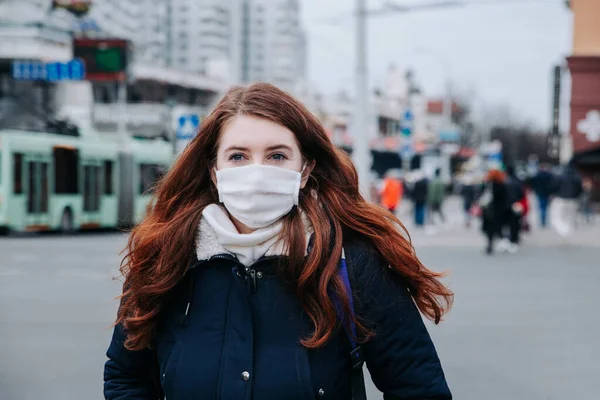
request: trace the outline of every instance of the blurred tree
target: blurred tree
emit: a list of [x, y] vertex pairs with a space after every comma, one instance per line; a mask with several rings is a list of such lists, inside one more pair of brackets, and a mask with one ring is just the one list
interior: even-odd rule
[[505, 164], [513, 164], [526, 162], [531, 155], [535, 155], [540, 161], [549, 162], [554, 161], [547, 155], [546, 133], [535, 129], [529, 124], [505, 124], [497, 125], [491, 128], [490, 137], [493, 140], [497, 140], [501, 142], [503, 146], [503, 156]]
[[470, 87], [462, 87], [459, 85], [454, 83], [451, 85], [452, 89], [452, 99], [453, 103], [452, 108], [452, 121], [461, 128], [461, 135], [459, 144], [463, 147], [476, 147], [480, 142], [476, 127], [473, 121], [474, 105], [476, 94], [474, 88]]

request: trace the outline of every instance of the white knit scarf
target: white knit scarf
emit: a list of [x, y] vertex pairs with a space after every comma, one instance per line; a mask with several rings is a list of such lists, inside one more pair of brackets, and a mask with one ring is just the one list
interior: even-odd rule
[[[278, 238], [283, 225], [281, 220], [267, 227], [258, 229], [248, 234], [239, 233], [225, 209], [215, 203], [206, 207], [203, 211], [197, 238], [196, 250], [198, 260], [206, 260], [215, 255], [225, 253], [233, 255], [245, 266], [250, 266], [260, 258], [266, 256], [285, 255], [285, 250], [283, 244]], [[305, 228], [307, 245], [313, 230], [308, 218], [302, 215]]]

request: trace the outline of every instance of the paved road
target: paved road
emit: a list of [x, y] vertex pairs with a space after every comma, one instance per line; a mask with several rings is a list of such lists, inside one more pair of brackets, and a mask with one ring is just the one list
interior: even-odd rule
[[[430, 328], [456, 399], [463, 400], [527, 399], [532, 400], [595, 398], [597, 391], [597, 373], [600, 369], [600, 345], [597, 339], [600, 328], [597, 306], [600, 301], [600, 247], [596, 247], [600, 233], [600, 228], [582, 230], [578, 238], [584, 245], [564, 245], [549, 232], [528, 238], [521, 252], [515, 256], [500, 254], [492, 258], [484, 256], [481, 238], [476, 231], [466, 232], [456, 223], [432, 236], [419, 232], [413, 234], [417, 249], [425, 264], [436, 270], [449, 270], [448, 282], [456, 293], [456, 306], [442, 326]], [[121, 234], [111, 233], [68, 237], [50, 236], [0, 239], [0, 400], [101, 400], [103, 358], [117, 303], [111, 299], [119, 293], [119, 283], [110, 279], [117, 274], [118, 252], [124, 245], [126, 237]], [[370, 384], [369, 399], [382, 399], [375, 388]]]

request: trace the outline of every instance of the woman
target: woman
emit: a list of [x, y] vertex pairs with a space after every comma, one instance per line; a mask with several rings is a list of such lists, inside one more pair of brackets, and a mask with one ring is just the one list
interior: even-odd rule
[[[451, 399], [438, 357], [418, 311], [438, 323], [450, 306], [453, 294], [439, 282], [440, 275], [423, 267], [412, 246], [398, 229], [400, 223], [392, 214], [366, 202], [359, 193], [357, 175], [348, 155], [334, 147], [317, 119], [293, 98], [269, 84], [256, 84], [246, 88], [232, 88], [203, 123], [199, 132], [156, 188], [155, 206], [130, 236], [123, 267], [124, 289], [104, 374], [106, 399], [246, 399], [348, 399], [360, 395], [356, 377], [365, 359], [374, 381], [388, 399]], [[340, 271], [346, 264], [352, 292]]]
[[497, 238], [503, 239], [502, 229], [509, 216], [510, 210], [505, 174], [498, 170], [494, 169], [489, 171], [486, 181], [486, 188], [479, 201], [482, 211], [482, 217], [483, 221], [482, 228], [488, 239], [486, 250], [486, 254], [492, 254], [494, 249], [494, 239]]

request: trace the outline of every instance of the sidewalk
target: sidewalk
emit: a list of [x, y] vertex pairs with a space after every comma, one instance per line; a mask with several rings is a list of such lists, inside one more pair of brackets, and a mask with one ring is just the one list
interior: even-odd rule
[[[436, 225], [434, 234], [425, 229], [416, 227], [413, 221], [414, 217], [411, 213], [412, 205], [405, 201], [397, 214], [399, 218], [405, 225], [413, 241], [414, 247], [479, 247], [484, 248], [486, 241], [485, 237], [481, 231], [481, 219], [473, 218], [470, 228], [466, 228], [462, 211], [462, 204], [460, 198], [454, 196], [445, 201], [443, 208], [447, 221], [444, 225]], [[600, 216], [594, 224], [588, 225], [581, 223], [576, 228], [574, 235], [567, 240], [558, 235], [550, 225], [545, 229], [541, 229], [538, 225], [538, 214], [537, 209], [533, 208], [527, 217], [532, 227], [530, 232], [522, 234], [522, 246], [547, 247], [596, 247], [600, 249]]]

